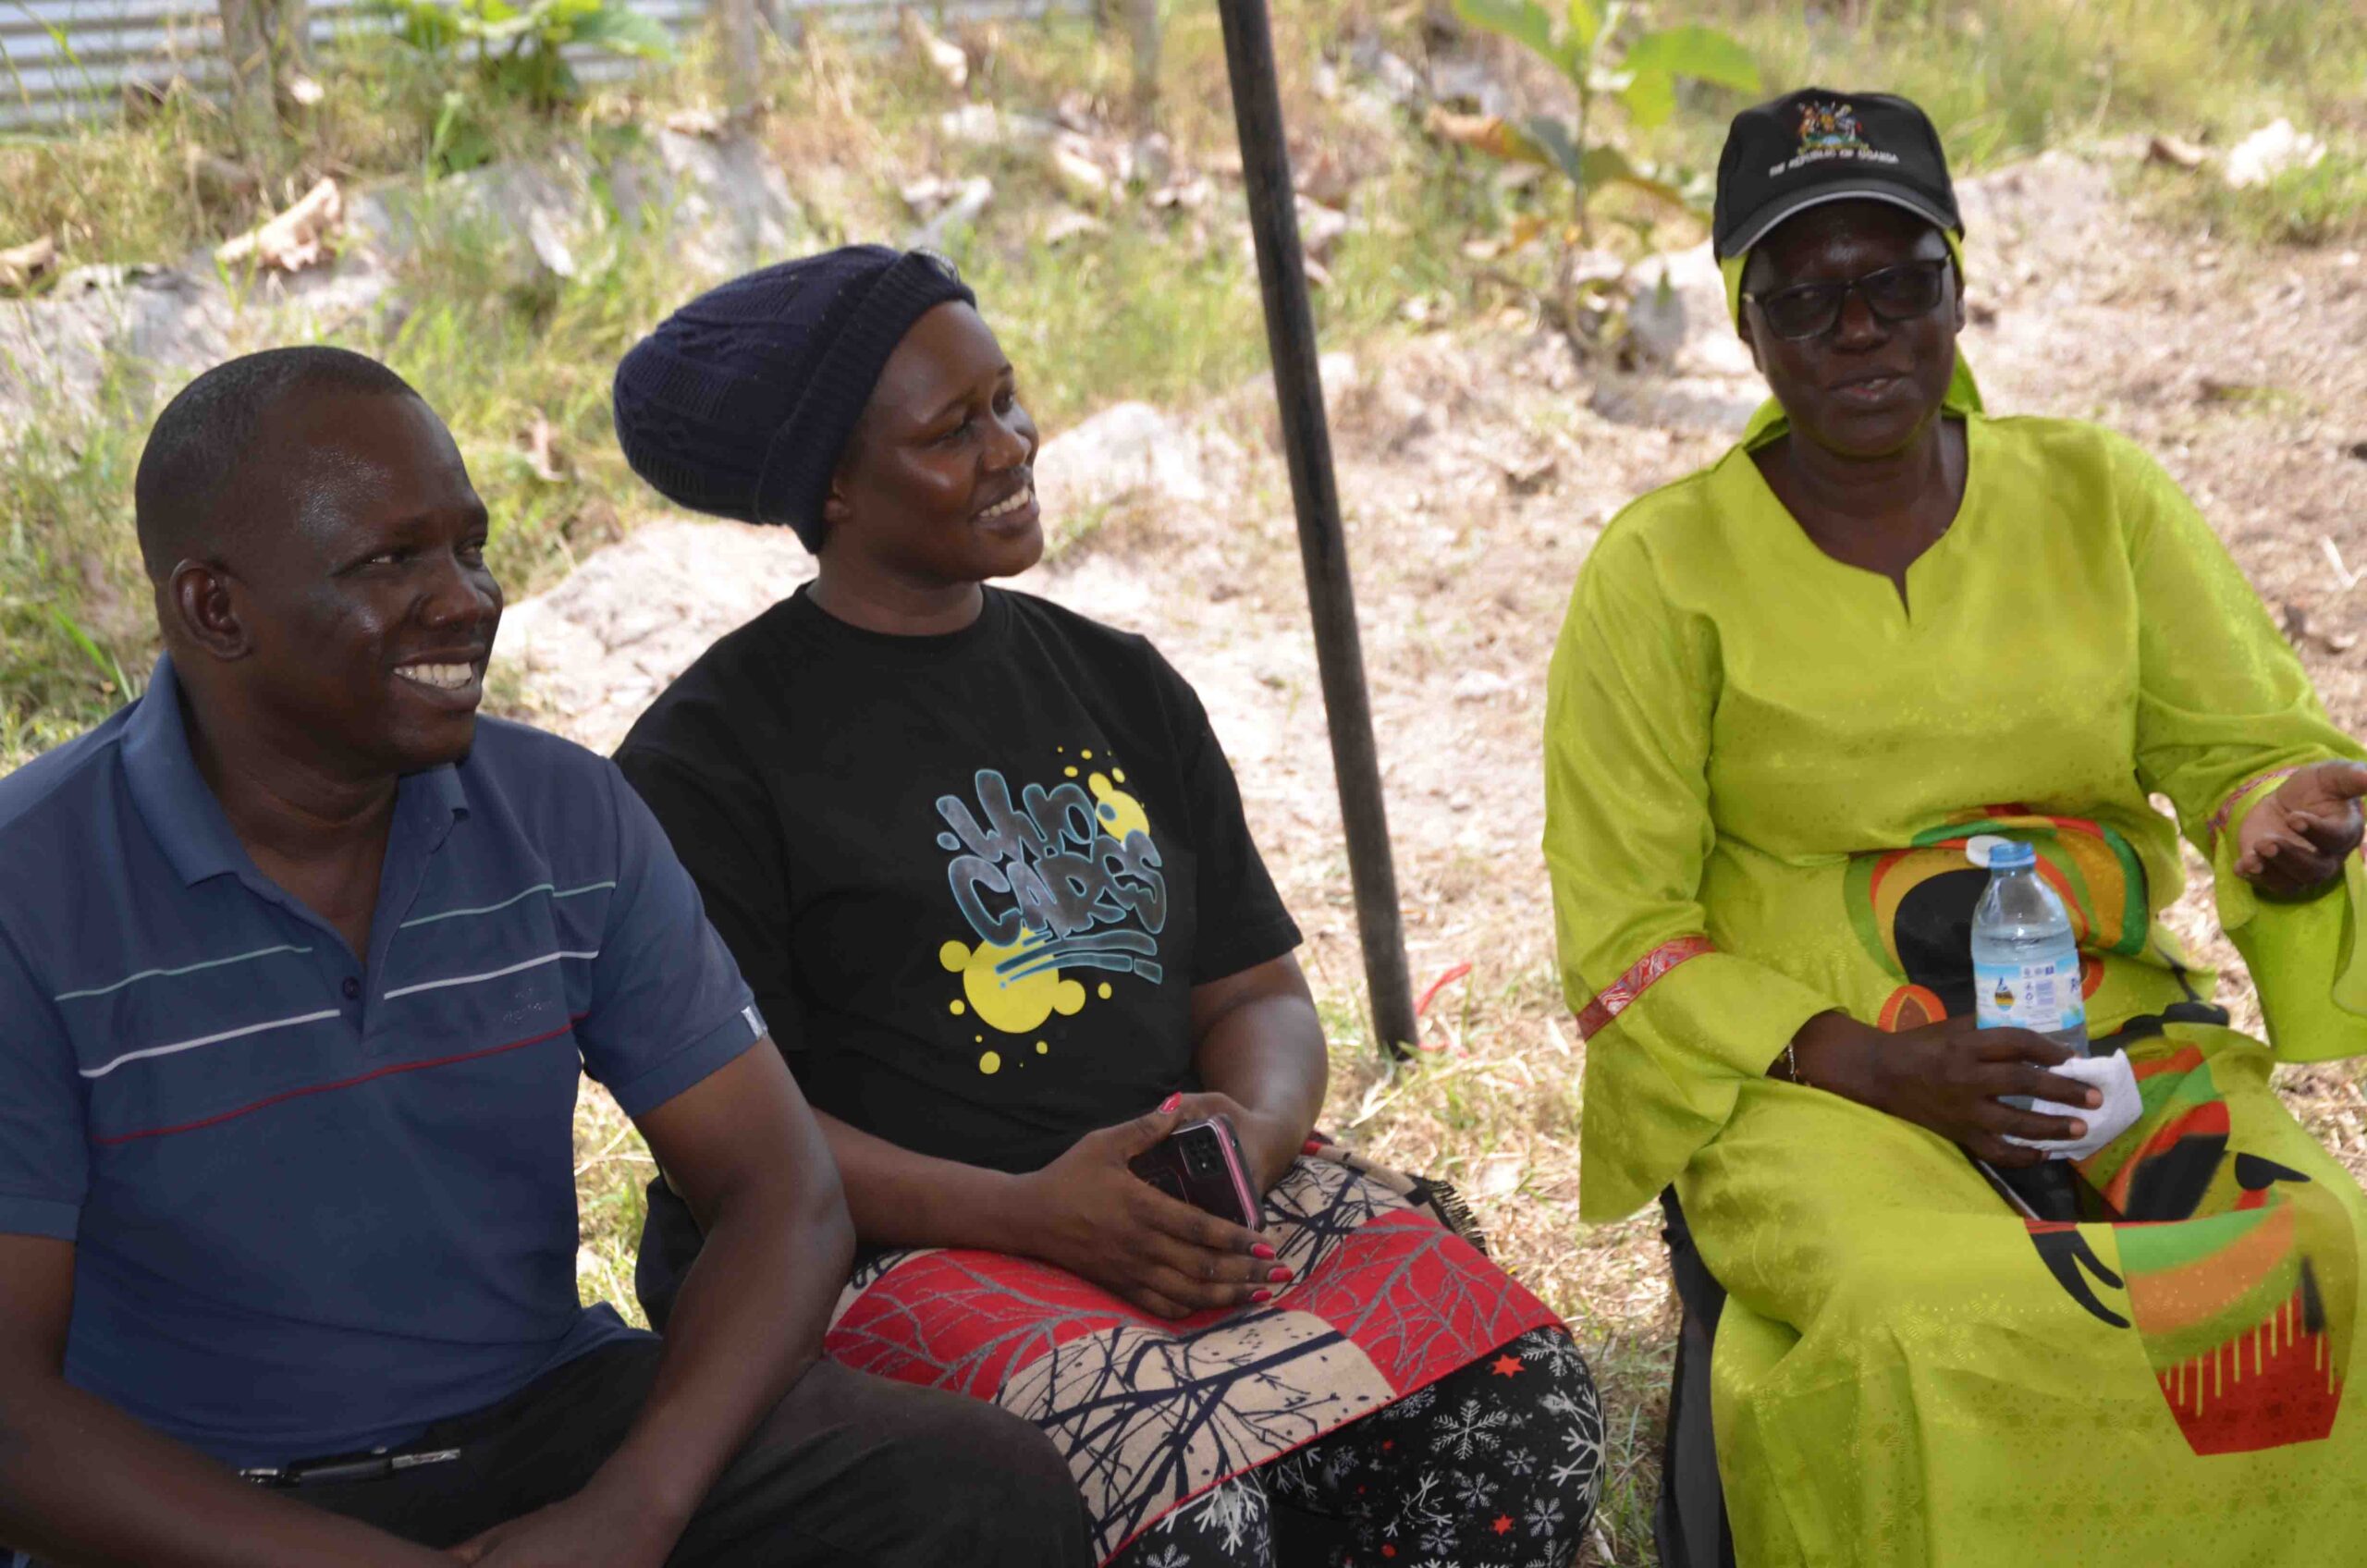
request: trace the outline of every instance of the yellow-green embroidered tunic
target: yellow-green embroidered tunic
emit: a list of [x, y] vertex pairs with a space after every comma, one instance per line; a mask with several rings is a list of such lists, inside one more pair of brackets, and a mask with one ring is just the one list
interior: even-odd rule
[[[1674, 1182], [1710, 1267], [1731, 1293], [1712, 1370], [1721, 1463], [1743, 1564], [2367, 1563], [2367, 1415], [2347, 1399], [2366, 1203], [2268, 1090], [2269, 1065], [2367, 1052], [2367, 966], [2350, 962], [2363, 875], [2306, 904], [2262, 902], [2233, 872], [2233, 824], [2293, 766], [2362, 751], [2329, 723], [2300, 667], [2226, 552], [2177, 486], [2133, 444], [2079, 423], [1968, 415], [1968, 492], [1952, 529], [1908, 570], [1904, 601], [1889, 579], [1825, 557], [1776, 500], [1746, 448], [1629, 508], [1606, 529], [1581, 573], [1549, 684], [1547, 841], [1565, 990], [1587, 1035], [1581, 1210], [1596, 1221], [1624, 1217]], [[2125, 1223], [2045, 1228], [2017, 1219], [1953, 1145], [1913, 1125], [1765, 1073], [1802, 1022], [1831, 1008], [1893, 1030], [1972, 1009], [1967, 923], [1984, 879], [1963, 849], [1980, 833], [2030, 839], [2079, 932], [2092, 1035], [2123, 1032], [2148, 1108], [2139, 1124], [2080, 1168]], [[2220, 914], [2260, 983], [2273, 1050], [2213, 1022], [2210, 985], [2155, 917], [2179, 892], [2178, 828], [2214, 858]]]

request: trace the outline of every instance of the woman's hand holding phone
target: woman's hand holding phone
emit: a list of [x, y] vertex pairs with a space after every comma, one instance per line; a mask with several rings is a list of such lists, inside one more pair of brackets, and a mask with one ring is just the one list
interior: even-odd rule
[[1247, 1165], [1254, 1195], [1261, 1200], [1280, 1181], [1303, 1151], [1305, 1139], [1277, 1119], [1252, 1109], [1220, 1092], [1184, 1093], [1180, 1102], [1180, 1116], [1185, 1121], [1222, 1116], [1231, 1121]]
[[1275, 1261], [1274, 1248], [1260, 1233], [1219, 1219], [1156, 1190], [1134, 1173], [1128, 1162], [1164, 1141], [1185, 1119], [1183, 1096], [1172, 1096], [1159, 1110], [1086, 1135], [1053, 1163], [1019, 1180], [1020, 1205], [1012, 1224], [1028, 1243], [1018, 1250], [1077, 1274], [1155, 1315], [1169, 1317], [1261, 1302], [1290, 1279], [1290, 1269]]

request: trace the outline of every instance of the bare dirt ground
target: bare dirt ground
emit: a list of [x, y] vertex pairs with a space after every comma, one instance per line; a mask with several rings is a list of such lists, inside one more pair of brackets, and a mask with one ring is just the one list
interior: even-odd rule
[[[1461, 1179], [1511, 1266], [1576, 1322], [1610, 1395], [1614, 1463], [1649, 1480], [1674, 1317], [1651, 1219], [1591, 1229], [1577, 1223], [1578, 1044], [1553, 979], [1539, 744], [1546, 664], [1575, 573], [1600, 526], [1625, 500], [1713, 459], [1760, 394], [1699, 255], [1674, 277], [1696, 325], [1670, 374], [1581, 371], [1557, 338], [1514, 327], [1417, 339], [1336, 375], [1332, 416], [1417, 989], [1468, 962], [1429, 1011], [1432, 1053], [1417, 1074], [1390, 1082], [1361, 1046], [1337, 1049], [1331, 1121], [1389, 1160]], [[2367, 734], [2367, 594], [2354, 594], [2331, 557], [2367, 570], [2367, 269], [2345, 253], [2240, 251], [2150, 224], [2120, 191], [2128, 165], [2053, 155], [1967, 185], [1972, 326], [1964, 344], [1995, 410], [2094, 418], [2139, 438], [2186, 484], [2290, 630], [2338, 722]], [[1309, 936], [1308, 962], [1342, 1036], [1351, 1035], [1361, 975], [1322, 710], [1269, 393], [1261, 384], [1172, 416], [1194, 433], [1206, 496], [1187, 504], [1160, 490], [1120, 505], [1024, 585], [1150, 635], [1198, 687], [1235, 764], [1257, 835]], [[680, 661], [805, 574], [793, 541], [735, 529], [730, 582], [650, 606], [602, 652], [545, 605], [524, 606], [504, 641], [533, 655], [521, 681], [526, 706], [605, 745]], [[2293, 1106], [2355, 1172], [2367, 1172], [2366, 1098], [2351, 1068], [2285, 1071]], [[636, 534], [603, 570], [628, 594], [649, 590], [683, 537], [669, 527]], [[1607, 1516], [1602, 1555], [1631, 1563], [1646, 1552], [1634, 1501]], [[615, 620], [617, 600], [582, 574], [546, 599], [576, 598], [583, 620]], [[2203, 947], [2233, 961], [2191, 890], [2176, 921]], [[2257, 1024], [2238, 969], [2228, 998]], [[1048, 490], [1058, 482], [1056, 445], [1040, 465]]]

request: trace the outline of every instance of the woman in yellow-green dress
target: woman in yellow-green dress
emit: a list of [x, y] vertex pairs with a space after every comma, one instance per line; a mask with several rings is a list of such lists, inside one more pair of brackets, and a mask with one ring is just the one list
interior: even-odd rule
[[[1708, 1267], [1728, 1292], [1711, 1375], [1720, 1468], [1745, 1564], [2345, 1564], [2367, 1562], [2367, 1395], [2351, 1394], [2366, 1200], [2271, 1092], [2271, 1066], [2367, 1052], [2367, 964], [2357, 962], [2362, 750], [2330, 723], [2294, 655], [2196, 508], [2142, 451], [2091, 424], [1986, 415], [1961, 360], [1961, 226], [1936, 134], [1904, 100], [1809, 90], [1738, 116], [1721, 164], [1714, 235], [1740, 327], [1774, 396], [1738, 445], [1711, 467], [1635, 503], [1607, 528], [1580, 576], [1550, 682], [1547, 839], [1565, 987], [1587, 1036], [1582, 1209], [1592, 1221], [1623, 1218], [1674, 1183]], [[2097, 1090], [2052, 1071], [2067, 1054], [2037, 1034], [1975, 1027], [1968, 924], [1987, 876], [1967, 854], [1998, 838], [2028, 841], [2072, 918], [2094, 1053], [2126, 1052], [2138, 1119], [2098, 1149], [2046, 1163], [2041, 1151], [2109, 1133]], [[2269, 1040], [2237, 1034], [2159, 915], [2180, 890], [2179, 831], [2211, 861], [2219, 915], [2259, 984]]]

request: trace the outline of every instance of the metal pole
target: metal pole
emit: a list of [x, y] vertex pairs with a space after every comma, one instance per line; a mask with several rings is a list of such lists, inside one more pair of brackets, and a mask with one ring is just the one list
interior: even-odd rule
[[1332, 462], [1266, 0], [1219, 0], [1268, 333], [1342, 811], [1374, 1025], [1384, 1053], [1400, 1060], [1418, 1038], [1352, 584]]

